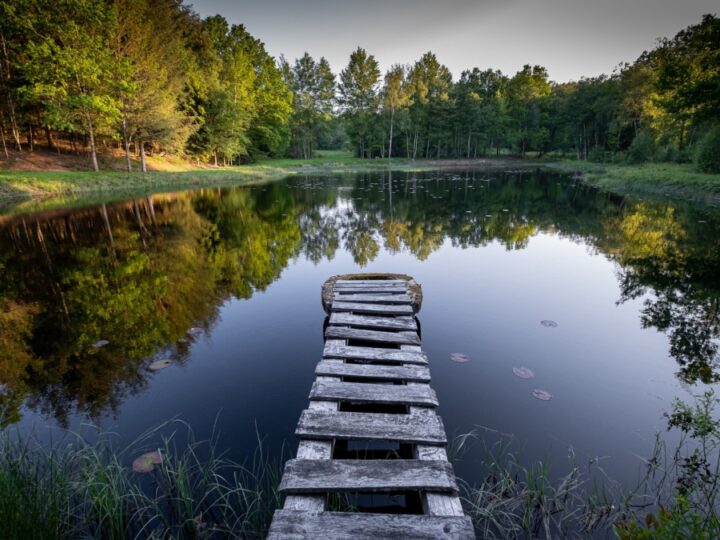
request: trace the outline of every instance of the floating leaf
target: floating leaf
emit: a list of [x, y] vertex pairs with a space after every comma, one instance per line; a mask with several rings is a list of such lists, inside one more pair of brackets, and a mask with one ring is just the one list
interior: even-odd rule
[[553, 396], [548, 392], [544, 390], [538, 389], [534, 389], [532, 393], [533, 397], [534, 397], [539, 400], [546, 401], [547, 401], [551, 400]]
[[470, 361], [470, 358], [466, 355], [462, 353], [451, 353], [450, 355], [450, 359], [455, 362], [461, 363], [465, 363]]
[[530, 369], [526, 367], [513, 367], [512, 369], [514, 374], [518, 377], [524, 379], [531, 379], [535, 377], [535, 373]]
[[102, 348], [103, 347], [109, 344], [109, 341], [107, 340], [101, 339], [92, 344], [92, 347], [96, 349]]
[[162, 369], [164, 369], [172, 365], [173, 364], [172, 360], [168, 359], [163, 359], [152, 362], [149, 366], [148, 366], [151, 371], [158, 371]]
[[543, 320], [539, 323], [545, 327], [554, 328], [558, 326], [558, 323], [554, 321], [550, 320]]
[[150, 452], [143, 454], [134, 460], [132, 466], [132, 471], [139, 473], [148, 473], [154, 470], [154, 466], [157, 464], [161, 464], [163, 460], [160, 451], [156, 450], [157, 451]]

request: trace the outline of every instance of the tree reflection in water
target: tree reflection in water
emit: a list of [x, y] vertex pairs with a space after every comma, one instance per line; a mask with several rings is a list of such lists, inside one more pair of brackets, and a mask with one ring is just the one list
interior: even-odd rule
[[[301, 257], [316, 263], [333, 259], [340, 248], [348, 251], [360, 267], [369, 263], [384, 249], [391, 253], [406, 251], [423, 261], [446, 242], [463, 249], [499, 243], [509, 250], [523, 249], [533, 235], [544, 231], [582, 243], [615, 261], [622, 293], [617, 302], [646, 297], [641, 324], [666, 332], [683, 382], [719, 380], [718, 355], [720, 272], [719, 215], [708, 210], [670, 204], [626, 200], [579, 185], [566, 178], [541, 172], [499, 173], [471, 171], [455, 173], [394, 173], [349, 176], [336, 179], [301, 177], [264, 186], [154, 196], [129, 202], [74, 210], [62, 210], [0, 219], [0, 401], [3, 424], [18, 422], [22, 403], [55, 417], [64, 425], [75, 411], [93, 418], [116, 410], [126, 397], [143, 389], [149, 376], [148, 366], [159, 349], [181, 363], [186, 359], [190, 326], [211, 327], [223, 302], [230, 297], [248, 298], [277, 280], [292, 258]], [[111, 342], [98, 350], [91, 345], [102, 338]]]

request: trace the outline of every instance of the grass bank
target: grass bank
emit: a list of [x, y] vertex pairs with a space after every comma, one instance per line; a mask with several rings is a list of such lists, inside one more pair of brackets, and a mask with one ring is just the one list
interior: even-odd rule
[[589, 184], [605, 190], [624, 195], [634, 195], [642, 197], [659, 198], [669, 197], [720, 205], [720, 174], [709, 174], [696, 172], [691, 164], [658, 163], [635, 165], [593, 163], [578, 161], [558, 161], [546, 163], [543, 167], [550, 170], [576, 174]]
[[183, 171], [176, 163], [173, 170], [158, 170], [145, 173], [113, 171], [94, 172], [83, 170], [28, 170], [0, 169], [0, 205], [10, 206], [22, 201], [60, 198], [59, 204], [49, 206], [58, 206], [73, 200], [85, 202], [142, 196], [150, 193], [185, 190], [194, 188], [244, 185], [271, 181], [298, 174], [338, 174], [350, 172], [366, 172], [394, 170], [401, 171], [424, 171], [473, 167], [499, 168], [520, 166], [527, 163], [509, 159], [483, 160], [411, 160], [400, 158], [389, 160], [378, 159], [370, 160], [353, 157], [351, 153], [340, 151], [322, 151], [317, 157], [305, 160], [289, 159], [266, 160], [258, 164], [218, 168], [194, 168], [187, 163]]

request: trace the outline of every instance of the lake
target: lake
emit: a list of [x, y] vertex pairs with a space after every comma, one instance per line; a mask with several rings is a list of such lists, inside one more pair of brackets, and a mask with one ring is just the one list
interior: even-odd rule
[[[307, 399], [323, 346], [322, 283], [332, 275], [359, 271], [409, 273], [423, 286], [424, 298], [419, 321], [443, 420], [450, 437], [475, 430], [477, 438], [455, 466], [458, 476], [471, 483], [478, 480], [485, 448], [510, 437], [523, 463], [546, 462], [559, 474], [567, 471], [569, 453], [579, 464], [598, 459], [608, 476], [630, 483], [652, 450], [655, 432], [666, 430], [665, 413], [675, 398], [689, 400], [719, 379], [718, 338], [720, 322], [720, 211], [684, 203], [630, 199], [596, 191], [566, 176], [536, 171], [477, 171], [363, 174], [329, 177], [297, 176], [265, 185], [155, 195], [119, 203], [9, 215], [0, 218], [0, 403], [3, 425], [46, 437], [47, 425], [87, 433], [96, 428], [114, 432], [123, 443], [173, 417], [187, 421], [199, 440], [218, 433], [218, 446], [239, 460], [257, 448], [257, 433], [274, 453], [284, 444], [286, 458], [295, 452], [294, 428]], [[536, 377], [524, 380], [513, 373], [513, 367], [528, 367]], [[467, 354], [469, 363], [451, 362], [451, 353]], [[536, 388], [552, 394], [548, 402], [533, 397]]]

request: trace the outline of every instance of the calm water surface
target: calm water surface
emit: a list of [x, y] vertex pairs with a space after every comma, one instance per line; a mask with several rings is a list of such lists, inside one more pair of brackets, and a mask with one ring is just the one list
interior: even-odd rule
[[[444, 422], [450, 436], [477, 429], [482, 437], [455, 468], [470, 483], [478, 478], [484, 447], [512, 434], [524, 462], [547, 461], [559, 473], [566, 471], [569, 451], [581, 462], [598, 457], [610, 476], [629, 481], [637, 476], [641, 456], [650, 455], [654, 433], [667, 427], [662, 415], [676, 398], [689, 399], [717, 380], [720, 282], [720, 214], [715, 210], [665, 202], [630, 200], [591, 190], [566, 177], [536, 172], [494, 173], [478, 171], [464, 173], [382, 174], [330, 178], [298, 177], [263, 186], [159, 195], [125, 203], [0, 218], [0, 404], [5, 425], [38, 432], [48, 425], [84, 431], [86, 423], [112, 431], [124, 442], [172, 417], [188, 421], [198, 439], [219, 431], [219, 446], [240, 459], [255, 449], [257, 431], [275, 451], [285, 442], [294, 453], [293, 430], [306, 401], [323, 345], [320, 285], [330, 275], [360, 271], [408, 273], [423, 285], [424, 300], [419, 319]], [[513, 366], [533, 369], [536, 379], [524, 380], [513, 375]], [[150, 363], [169, 357], [174, 363], [165, 370], [150, 371]], [[533, 398], [533, 389], [550, 391], [554, 398], [546, 402]], [[455, 351], [472, 359], [459, 365], [448, 358]], [[110, 341], [104, 348], [92, 347], [99, 340]]]

